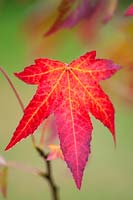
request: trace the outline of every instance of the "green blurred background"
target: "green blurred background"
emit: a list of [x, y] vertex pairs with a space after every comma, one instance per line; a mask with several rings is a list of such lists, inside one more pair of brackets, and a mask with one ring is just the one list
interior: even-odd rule
[[[33, 31], [27, 34], [27, 20], [38, 5], [37, 1], [27, 0], [0, 0], [0, 64], [10, 76], [25, 105], [29, 102], [36, 89], [36, 87], [25, 84], [14, 77], [13, 72], [19, 71], [33, 62], [36, 57], [47, 57], [61, 60], [64, 62], [69, 62], [87, 51], [96, 49], [99, 56], [112, 58], [112, 53], [123, 40], [125, 32], [119, 27], [127, 24], [133, 19], [125, 19], [121, 16], [125, 9], [133, 1], [119, 1], [119, 9], [117, 13], [107, 25], [101, 27], [100, 32], [100, 37], [96, 37], [93, 41], [86, 42], [77, 34], [78, 28], [74, 28], [70, 30], [63, 30], [48, 38], [41, 37], [41, 39], [35, 38], [42, 34], [46, 31], [44, 26], [36, 37]], [[133, 198], [133, 110], [133, 102], [128, 102], [120, 96], [114, 90], [113, 82], [118, 80], [123, 83], [123, 70], [109, 80], [107, 80], [103, 86], [110, 97], [116, 109], [116, 119], [117, 147], [115, 150], [111, 135], [107, 129], [99, 122], [92, 118], [94, 126], [93, 136], [93, 140], [91, 144], [91, 156], [85, 170], [82, 187], [80, 191], [77, 190], [72, 179], [71, 175], [64, 162], [60, 160], [52, 161], [53, 165], [54, 177], [60, 188], [60, 199], [65, 200], [70, 199], [83, 200], [132, 200]], [[8, 152], [3, 152], [10, 138], [22, 115], [22, 112], [14, 95], [4, 77], [0, 73], [0, 155], [9, 160], [18, 162], [37, 167], [43, 168], [43, 163], [34, 150], [32, 146], [30, 137], [21, 142]], [[43, 199], [50, 200], [49, 188], [46, 182], [40, 178], [23, 172], [19, 170], [10, 169], [8, 180], [8, 200], [24, 200]], [[40, 134], [39, 129], [35, 135], [38, 141]], [[0, 200], [4, 199], [0, 193]], [[122, 60], [124, 56], [122, 53]]]

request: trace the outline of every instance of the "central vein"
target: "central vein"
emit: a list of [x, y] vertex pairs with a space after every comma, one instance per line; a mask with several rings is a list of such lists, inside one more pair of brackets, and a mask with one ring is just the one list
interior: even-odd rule
[[77, 148], [76, 137], [76, 133], [74, 123], [73, 108], [71, 98], [72, 100], [71, 95], [71, 88], [70, 79], [69, 75], [70, 71], [67, 71], [67, 75], [68, 87], [68, 95], [70, 108], [70, 112], [72, 125], [72, 130], [74, 141], [75, 154], [76, 158], [77, 170], [77, 175], [79, 171], [78, 168], [78, 161]]

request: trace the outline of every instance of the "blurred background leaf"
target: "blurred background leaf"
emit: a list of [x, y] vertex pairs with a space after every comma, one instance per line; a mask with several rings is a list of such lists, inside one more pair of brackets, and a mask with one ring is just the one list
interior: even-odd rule
[[5, 197], [7, 196], [7, 185], [8, 171], [8, 167], [7, 166], [3, 166], [2, 169], [0, 166], [0, 190], [4, 198]]

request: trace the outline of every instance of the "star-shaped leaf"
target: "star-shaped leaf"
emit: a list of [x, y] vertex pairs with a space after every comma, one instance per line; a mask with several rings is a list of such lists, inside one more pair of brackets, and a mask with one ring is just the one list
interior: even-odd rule
[[102, 122], [111, 132], [115, 142], [114, 113], [114, 108], [107, 95], [103, 91], [99, 85], [99, 81], [104, 80], [112, 76], [119, 68], [116, 64], [109, 60], [103, 59], [95, 59], [96, 51], [87, 53], [69, 64], [54, 60], [47, 59], [47, 58], [35, 60], [35, 64], [25, 68], [24, 71], [14, 74], [20, 79], [29, 84], [35, 84], [39, 86], [36, 93], [31, 101], [24, 111], [24, 115], [19, 124], [10, 142], [5, 150], [9, 149], [22, 139], [33, 133], [37, 128], [49, 115], [53, 113], [55, 118], [57, 128], [62, 152], [66, 162], [71, 171], [78, 188], [80, 188], [84, 169], [90, 153], [90, 144], [92, 136], [92, 124], [89, 116], [89, 112]]

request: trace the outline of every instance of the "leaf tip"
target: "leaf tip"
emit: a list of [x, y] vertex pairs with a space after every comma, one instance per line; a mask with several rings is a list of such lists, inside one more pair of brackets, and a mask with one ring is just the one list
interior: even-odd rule
[[12, 148], [17, 142], [12, 139], [14, 139], [13, 137], [6, 147], [5, 150], [6, 151]]
[[14, 74], [13, 72], [14, 76], [16, 76], [18, 79], [19, 77], [19, 73], [15, 72]]
[[81, 181], [77, 181], [76, 184], [76, 185], [79, 191], [81, 188]]
[[96, 55], [96, 50], [92, 50], [91, 52], [88, 52], [88, 57], [89, 55], [90, 59], [95, 59]]
[[114, 147], [116, 148], [117, 141], [116, 137], [115, 128], [115, 126], [113, 122], [113, 127], [112, 125], [109, 129], [113, 138]]
[[12, 147], [10, 146], [12, 145], [8, 144], [5, 149], [6, 152], [8, 150]]
[[116, 134], [114, 132], [113, 136], [114, 146], [116, 149], [117, 142], [116, 138]]
[[19, 74], [16, 72], [12, 73], [16, 76]]

